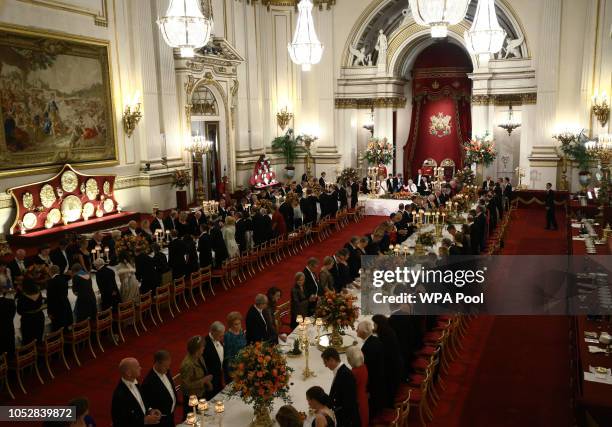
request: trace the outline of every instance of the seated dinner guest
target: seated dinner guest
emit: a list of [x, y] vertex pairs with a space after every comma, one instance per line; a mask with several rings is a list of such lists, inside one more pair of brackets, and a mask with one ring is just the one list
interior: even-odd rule
[[340, 357], [336, 349], [329, 347], [323, 351], [321, 355], [324, 365], [334, 373], [334, 377], [331, 386], [329, 396], [333, 410], [335, 414], [338, 426], [353, 427], [360, 427], [362, 424], [360, 420], [360, 414], [358, 406], [357, 384], [354, 376], [350, 369], [340, 361]]
[[311, 425], [313, 427], [335, 427], [336, 425], [335, 415], [331, 409], [332, 406], [332, 402], [330, 398], [320, 386], [313, 386], [306, 391], [306, 396], [309, 406], [314, 412], [314, 419]]
[[138, 226], [137, 222], [135, 220], [131, 220], [128, 224], [128, 228], [122, 232], [122, 236], [137, 236], [141, 234], [141, 230], [137, 228]]
[[144, 380], [141, 388], [144, 399], [148, 405], [159, 410], [161, 415], [158, 425], [164, 427], [174, 427], [174, 413], [178, 397], [176, 393], [174, 384], [170, 370], [171, 358], [169, 351], [161, 350], [154, 353], [154, 363], [152, 368], [147, 375]]
[[224, 353], [224, 349], [222, 341], [225, 333], [225, 327], [222, 322], [216, 321], [210, 324], [209, 333], [205, 338], [205, 347], [203, 355], [204, 361], [209, 373], [212, 374], [212, 388], [206, 391], [205, 396], [206, 400], [210, 400], [225, 387], [225, 381], [223, 369]]
[[200, 336], [193, 336], [187, 343], [187, 354], [181, 363], [180, 369], [183, 397], [183, 418], [190, 411], [189, 402], [189, 396], [194, 395], [200, 398], [204, 398], [206, 392], [212, 389], [212, 384], [213, 376], [208, 370], [205, 362], [203, 358], [205, 347], [205, 340]]
[[260, 341], [270, 341], [271, 333], [269, 322], [266, 318], [264, 310], [267, 308], [268, 302], [266, 295], [261, 294], [257, 294], [255, 298], [255, 304], [250, 307], [246, 316], [246, 335], [247, 343], [250, 344]]
[[240, 313], [236, 311], [228, 313], [227, 318], [227, 324], [228, 328], [224, 335], [224, 367], [226, 374], [226, 381], [229, 377], [229, 375], [233, 370], [232, 363], [237, 355], [246, 345], [246, 335], [242, 327], [242, 317]]
[[111, 407], [112, 423], [113, 427], [132, 427], [148, 425], [158, 425], [161, 419], [161, 412], [155, 408], [151, 408], [145, 399], [138, 383], [138, 379], [141, 374], [141, 367], [137, 359], [133, 358], [126, 358], [120, 361], [119, 368], [121, 378], [113, 393]]

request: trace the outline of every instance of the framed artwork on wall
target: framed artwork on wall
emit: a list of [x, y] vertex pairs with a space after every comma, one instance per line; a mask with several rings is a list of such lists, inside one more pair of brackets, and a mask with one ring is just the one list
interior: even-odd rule
[[0, 115], [2, 122], [0, 129], [0, 176], [19, 175], [56, 170], [58, 165], [70, 163], [84, 167], [105, 166], [117, 164], [117, 149], [112, 98], [111, 94], [112, 88], [109, 46], [107, 41], [61, 34], [35, 31], [18, 27], [0, 26]]

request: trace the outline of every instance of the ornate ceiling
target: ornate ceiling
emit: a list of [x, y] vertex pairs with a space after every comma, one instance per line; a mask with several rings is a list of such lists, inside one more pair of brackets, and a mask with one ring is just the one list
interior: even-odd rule
[[[260, 2], [261, 4], [266, 6], [270, 9], [270, 6], [292, 6], [296, 7], [300, 0], [247, 0], [247, 2], [252, 3]], [[325, 6], [328, 9], [336, 3], [336, 0], [312, 0], [313, 4], [321, 9]]]

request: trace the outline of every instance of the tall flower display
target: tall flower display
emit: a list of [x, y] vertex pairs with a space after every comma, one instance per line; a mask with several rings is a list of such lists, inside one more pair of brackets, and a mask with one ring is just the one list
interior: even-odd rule
[[340, 348], [343, 342], [340, 332], [342, 328], [350, 328], [354, 329], [354, 325], [359, 315], [359, 309], [356, 304], [357, 297], [347, 293], [339, 293], [329, 290], [327, 290], [319, 302], [316, 308], [316, 317], [322, 318], [325, 322], [327, 326], [332, 328], [332, 332], [330, 342], [333, 347]]
[[464, 143], [465, 157], [465, 164], [472, 164], [488, 166], [497, 158], [497, 152], [495, 148], [494, 141], [489, 133], [487, 132], [482, 136], [476, 136], [471, 140]]
[[394, 152], [393, 145], [385, 138], [371, 138], [368, 142], [367, 148], [363, 156], [363, 158], [371, 164], [378, 165], [384, 165], [389, 163], [393, 160], [394, 156]]

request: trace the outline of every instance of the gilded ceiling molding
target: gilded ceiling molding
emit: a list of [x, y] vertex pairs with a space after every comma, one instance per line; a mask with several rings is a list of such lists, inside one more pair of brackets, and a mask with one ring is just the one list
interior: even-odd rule
[[335, 109], [360, 109], [383, 108], [393, 108], [400, 109], [405, 107], [407, 101], [405, 97], [388, 97], [384, 98], [335, 98]]
[[488, 105], [492, 104], [497, 106], [518, 105], [522, 105], [537, 104], [537, 93], [532, 92], [530, 93], [507, 94], [487, 95], [473, 95], [471, 99], [472, 105]]

